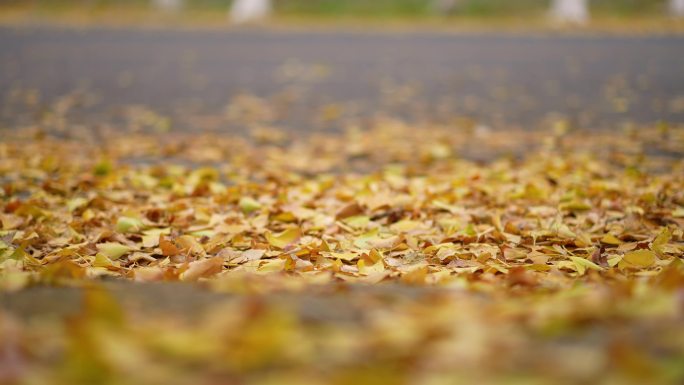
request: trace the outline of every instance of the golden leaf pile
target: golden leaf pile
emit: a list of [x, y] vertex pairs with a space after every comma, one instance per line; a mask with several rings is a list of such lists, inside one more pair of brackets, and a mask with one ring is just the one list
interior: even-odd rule
[[[65, 383], [135, 383], [127, 375], [135, 372], [142, 383], [440, 384], [501, 382], [668, 383], [684, 380], [684, 303], [682, 297], [684, 286], [684, 129], [644, 128], [638, 131], [596, 134], [523, 132], [481, 134], [434, 127], [415, 127], [384, 120], [368, 130], [298, 136], [289, 141], [253, 141], [221, 133], [102, 135], [98, 138], [58, 138], [30, 131], [16, 132], [0, 143], [0, 285], [7, 293], [44, 285], [91, 285], [111, 279], [143, 282], [196, 281], [219, 292], [255, 294], [218, 306], [192, 325], [140, 316], [135, 322], [100, 290], [88, 289], [84, 312], [69, 322], [66, 330], [32, 328], [15, 336], [22, 327], [11, 315], [0, 317], [0, 347], [16, 352], [21, 368], [7, 376], [18, 383], [31, 383], [55, 376]], [[337, 298], [361, 317], [355, 322], [307, 318], [295, 304], [305, 297]], [[30, 342], [44, 337], [52, 341], [45, 351]], [[289, 293], [282, 303], [271, 299], [274, 293]], [[477, 153], [489, 160], [478, 162], [467, 160]], [[379, 295], [372, 287], [389, 287]]]

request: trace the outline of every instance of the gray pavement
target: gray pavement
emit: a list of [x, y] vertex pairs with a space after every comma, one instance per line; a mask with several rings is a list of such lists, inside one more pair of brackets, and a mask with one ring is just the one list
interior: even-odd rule
[[196, 128], [183, 116], [223, 115], [228, 104], [239, 94], [255, 94], [278, 106], [273, 124], [307, 130], [333, 116], [333, 126], [379, 114], [395, 115], [410, 119], [445, 122], [459, 115], [500, 129], [509, 125], [531, 127], [546, 123], [551, 115], [564, 116], [581, 127], [614, 127], [627, 122], [684, 121], [684, 37], [548, 36], [489, 34], [458, 35], [439, 33], [292, 32], [256, 30], [230, 31], [112, 30], [22, 29], [1, 28], [0, 33], [0, 126], [9, 127], [18, 123], [30, 123], [55, 106], [60, 97], [78, 91], [89, 96], [74, 108], [73, 120], [114, 120], [124, 106], [143, 105], [173, 118], [175, 127]]

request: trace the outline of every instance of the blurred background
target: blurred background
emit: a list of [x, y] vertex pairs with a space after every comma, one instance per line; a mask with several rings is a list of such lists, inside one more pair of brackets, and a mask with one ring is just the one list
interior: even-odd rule
[[[268, 0], [272, 9], [271, 22], [303, 21], [318, 22], [361, 21], [386, 21], [454, 23], [460, 21], [475, 21], [489, 23], [517, 22], [523, 24], [534, 23], [539, 20], [548, 19], [553, 7], [566, 7], [571, 14], [574, 5], [565, 6], [561, 3], [586, 3], [592, 20], [635, 21], [653, 19], [663, 21], [673, 14], [684, 12], [682, 2], [677, 0], [554, 0], [360, 0]], [[4, 18], [68, 18], [86, 20], [101, 20], [107, 18], [127, 18], [109, 21], [127, 22], [139, 21], [158, 22], [162, 17], [167, 23], [172, 13], [175, 22], [195, 22], [199, 24], [218, 24], [226, 22], [226, 12], [231, 5], [245, 0], [216, 0], [0, 0], [0, 8]]]
[[74, 131], [75, 127], [121, 126], [121, 122], [137, 127], [236, 131], [249, 127], [290, 129], [302, 132], [317, 129], [339, 129], [368, 126], [371, 119], [390, 117], [410, 122], [487, 130], [548, 127], [561, 121], [567, 126], [596, 129], [684, 121], [684, 17], [684, 0], [214, 0], [0, 0], [0, 128], [34, 124]]

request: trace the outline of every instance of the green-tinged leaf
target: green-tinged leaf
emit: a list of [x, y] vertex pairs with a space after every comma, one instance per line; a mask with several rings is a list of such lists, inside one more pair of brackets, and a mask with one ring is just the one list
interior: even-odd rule
[[591, 209], [591, 205], [587, 202], [578, 200], [573, 200], [571, 201], [565, 202], [560, 204], [559, 207], [560, 210], [573, 211], [582, 211]]
[[375, 228], [357, 237], [354, 241], [354, 246], [365, 249], [371, 248], [372, 246], [371, 242], [379, 240], [379, 229]]
[[568, 226], [564, 224], [560, 224], [557, 229], [557, 233], [560, 237], [568, 239], [576, 238], [577, 236]]
[[117, 260], [134, 249], [133, 248], [119, 243], [111, 242], [96, 244], [97, 249], [104, 255], [113, 260]]
[[259, 210], [262, 206], [259, 202], [250, 197], [242, 197], [239, 202], [239, 206], [243, 213], [248, 214], [253, 212]]
[[88, 203], [88, 199], [81, 197], [77, 197], [67, 201], [67, 207], [70, 212], [72, 212], [78, 209], [85, 207]]
[[406, 220], [402, 220], [390, 226], [391, 229], [396, 232], [410, 232], [419, 229], [423, 227], [423, 223], [418, 221]]
[[588, 260], [584, 258], [578, 257], [570, 257], [571, 261], [572, 260], [576, 267], [577, 272], [581, 275], [583, 275], [587, 269], [589, 269], [599, 271], [603, 270], [602, 268], [591, 261]]
[[361, 229], [366, 228], [370, 221], [370, 217], [363, 215], [359, 215], [357, 216], [353, 216], [343, 219], [343, 223], [355, 229]]
[[131, 217], [121, 216], [117, 221], [116, 227], [116, 231], [122, 233], [134, 233], [138, 232], [143, 229], [144, 225], [140, 219]]
[[93, 170], [94, 174], [98, 176], [105, 176], [112, 172], [113, 168], [113, 164], [108, 160], [104, 159], [95, 165], [95, 166]]
[[113, 260], [101, 253], [97, 253], [94, 260], [93, 259], [92, 266], [95, 267], [103, 267], [107, 268], [110, 267], [115, 267]]
[[210, 238], [215, 236], [216, 235], [216, 231], [208, 229], [204, 230], [201, 230], [190, 233], [193, 237], [205, 237]]

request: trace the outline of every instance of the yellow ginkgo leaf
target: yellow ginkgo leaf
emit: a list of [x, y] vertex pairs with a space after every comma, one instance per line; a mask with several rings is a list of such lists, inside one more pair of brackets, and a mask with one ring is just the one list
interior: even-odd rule
[[665, 257], [665, 254], [663, 248], [666, 244], [670, 241], [672, 234], [669, 229], [665, 228], [654, 240], [651, 245], [651, 250], [653, 250], [657, 255], [661, 257]]
[[140, 231], [144, 227], [143, 223], [140, 219], [131, 217], [122, 216], [118, 218], [117, 222], [116, 227], [117, 232], [124, 233], [134, 233]]
[[360, 274], [366, 275], [370, 275], [379, 273], [383, 273], [385, 271], [385, 267], [383, 261], [381, 260], [373, 264], [368, 264], [361, 258], [357, 263], [357, 267]]
[[285, 267], [287, 261], [285, 259], [281, 259], [277, 258], [279, 259], [274, 259], [263, 262], [259, 268], [258, 267], [258, 272], [263, 273], [270, 273], [283, 271]]
[[601, 242], [605, 244], [612, 245], [619, 245], [623, 243], [623, 242], [612, 234], [606, 234], [601, 238]]
[[265, 237], [270, 245], [276, 248], [280, 249], [284, 249], [288, 246], [296, 242], [301, 236], [301, 230], [295, 227], [286, 230], [278, 234], [266, 233]]
[[396, 223], [391, 226], [391, 229], [396, 232], [410, 232], [422, 227], [422, 223], [417, 221], [407, 220], [403, 220]]
[[103, 243], [96, 245], [97, 249], [104, 255], [113, 260], [119, 259], [124, 255], [133, 250], [133, 248], [119, 243], [111, 242], [106, 242], [108, 243]]
[[601, 267], [590, 261], [584, 258], [578, 257], [570, 257], [574, 264], [577, 272], [583, 276], [587, 269], [596, 270], [598, 271], [603, 270]]
[[243, 213], [248, 214], [257, 210], [261, 208], [261, 204], [257, 201], [252, 198], [248, 197], [242, 197], [239, 202], [239, 206]]
[[641, 268], [648, 267], [654, 264], [656, 259], [655, 253], [649, 250], [637, 250], [625, 254], [620, 262], [620, 267], [636, 267]]
[[223, 267], [223, 259], [219, 257], [213, 257], [215, 258], [201, 259], [190, 263], [187, 269], [178, 277], [183, 281], [195, 281], [201, 278], [211, 276], [220, 273]]

